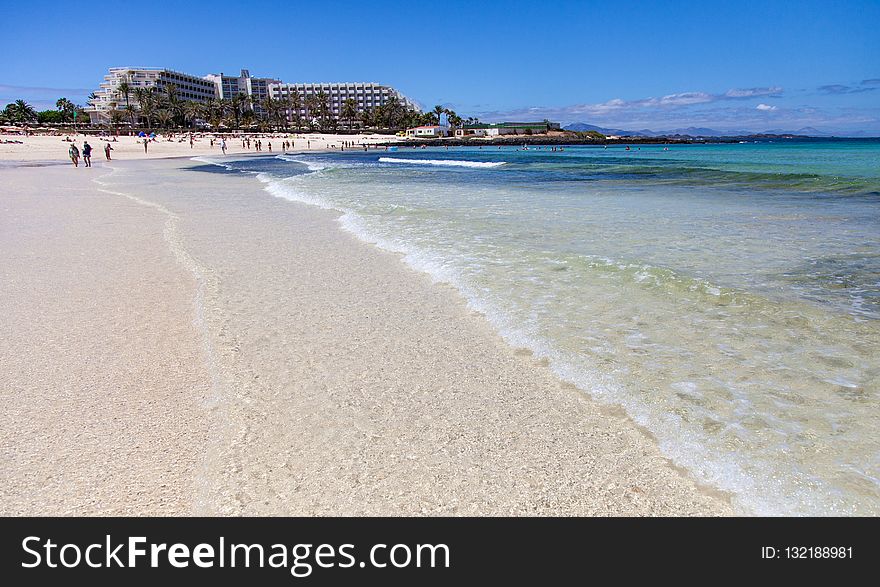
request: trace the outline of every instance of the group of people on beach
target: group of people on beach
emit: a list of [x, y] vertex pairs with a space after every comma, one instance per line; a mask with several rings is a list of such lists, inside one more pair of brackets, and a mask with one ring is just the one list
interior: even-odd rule
[[[79, 166], [80, 157], [82, 157], [84, 167], [92, 167], [91, 158], [92, 147], [87, 140], [84, 140], [81, 152], [74, 141], [71, 144], [68, 151], [70, 159], [75, 167]], [[111, 151], [114, 150], [108, 141], [104, 148], [105, 156], [108, 161], [111, 160]]]
[[[85, 139], [81, 148], [78, 147], [74, 139], [65, 136], [64, 141], [71, 143], [68, 153], [74, 166], [78, 167], [81, 159], [85, 167], [91, 167], [91, 155], [93, 148]], [[264, 150], [264, 141], [260, 138], [240, 137], [242, 149], [253, 148], [260, 153]], [[144, 154], [148, 154], [150, 142], [158, 142], [158, 135], [141, 133], [139, 137], [135, 137], [137, 143], [143, 146]], [[338, 148], [342, 150], [362, 147], [365, 152], [369, 148], [368, 143], [350, 141], [341, 141], [339, 145], [326, 145], [330, 148]], [[211, 148], [219, 146], [223, 154], [227, 154], [228, 146], [226, 138], [222, 137], [208, 137]], [[294, 140], [284, 139], [281, 143], [282, 153], [294, 149]], [[194, 148], [196, 140], [193, 134], [189, 133], [178, 140], [178, 142], [189, 142], [190, 148]], [[106, 159], [111, 161], [111, 153], [114, 149], [108, 141], [104, 148]], [[265, 146], [270, 154], [273, 150], [272, 141], [266, 141]], [[306, 139], [306, 148], [311, 150], [311, 140]], [[174, 135], [170, 135], [167, 140], [172, 141]], [[116, 142], [117, 138], [113, 137], [112, 141]]]

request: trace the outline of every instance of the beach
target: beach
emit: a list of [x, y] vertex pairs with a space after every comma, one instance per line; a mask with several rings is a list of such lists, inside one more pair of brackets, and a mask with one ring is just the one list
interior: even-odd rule
[[726, 515], [733, 512], [726, 494], [703, 485], [664, 456], [652, 435], [618, 408], [600, 403], [553, 372], [546, 359], [510, 342], [454, 288], [410, 267], [399, 255], [364, 242], [339, 226], [341, 212], [273, 196], [255, 176], [230, 172], [188, 156], [218, 155], [203, 144], [191, 152], [188, 144], [157, 145], [147, 161], [125, 140], [117, 161], [106, 163], [97, 143], [93, 170], [40, 161], [66, 159], [67, 144], [52, 136], [27, 153], [0, 144], [3, 159], [2, 297], [8, 303], [0, 331], [0, 381], [4, 418], [2, 430], [3, 515]]
[[[159, 135], [156, 140], [149, 141], [147, 152], [144, 152], [143, 138], [135, 136], [106, 137], [80, 134], [50, 134], [40, 133], [28, 136], [20, 134], [0, 134], [0, 162], [45, 161], [69, 161], [68, 150], [71, 143], [64, 139], [72, 139], [81, 151], [84, 140], [88, 141], [93, 149], [94, 161], [105, 158], [104, 148], [108, 141], [112, 148], [111, 158], [121, 160], [146, 159], [213, 155], [221, 156], [220, 139], [226, 137], [228, 155], [237, 155], [256, 152], [255, 140], [262, 140], [262, 152], [268, 155], [270, 142], [275, 153], [282, 153], [282, 141], [291, 141], [293, 145], [289, 150], [304, 151], [313, 150], [317, 151], [339, 149], [344, 141], [359, 145], [374, 145], [378, 143], [395, 142], [402, 139], [394, 135], [366, 134], [340, 135], [321, 133], [227, 133], [223, 134], [195, 133], [193, 145], [189, 144], [189, 134], [181, 132], [173, 135]], [[251, 137], [250, 148], [242, 145], [241, 136]]]

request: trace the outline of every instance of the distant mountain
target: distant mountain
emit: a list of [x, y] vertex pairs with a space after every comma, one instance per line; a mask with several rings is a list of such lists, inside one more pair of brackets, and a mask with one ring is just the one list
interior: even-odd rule
[[795, 131], [782, 129], [772, 129], [764, 131], [762, 134], [795, 134], [800, 135], [821, 137], [832, 136], [832, 133], [821, 131], [813, 127], [804, 127]]
[[584, 123], [574, 123], [564, 127], [564, 130], [576, 131], [577, 132], [595, 131], [604, 135], [629, 136], [654, 136], [643, 134], [643, 133], [652, 131], [629, 131], [618, 129], [614, 129], [606, 128]]
[[734, 136], [744, 134], [739, 131], [721, 131], [714, 129], [702, 127], [689, 127], [685, 128], [679, 128], [666, 131], [661, 131], [654, 134], [653, 136], [665, 135], [684, 135], [696, 137], [723, 136]]
[[794, 135], [816, 137], [846, 136], [851, 137], [864, 137], [875, 136], [877, 133], [869, 133], [862, 131], [843, 133], [832, 133], [811, 127], [804, 127], [796, 130], [780, 129], [773, 129], [757, 132], [743, 129], [729, 130], [720, 130], [703, 127], [692, 127], [671, 129], [663, 131], [656, 131], [648, 129], [634, 130], [635, 131], [601, 127], [585, 123], [573, 123], [564, 127], [565, 130], [584, 132], [592, 130], [606, 135], [624, 136], [628, 137], [635, 136], [651, 137], [666, 136], [717, 137], [764, 135]]
[[592, 130], [606, 135], [625, 136], [645, 136], [649, 137], [662, 136], [684, 135], [693, 136], [723, 136], [745, 134], [750, 133], [742, 133], [735, 131], [726, 132], [708, 128], [693, 127], [674, 129], [663, 131], [656, 131], [649, 129], [629, 130], [606, 128], [584, 123], [574, 123], [564, 127], [565, 130], [577, 131], [582, 132]]

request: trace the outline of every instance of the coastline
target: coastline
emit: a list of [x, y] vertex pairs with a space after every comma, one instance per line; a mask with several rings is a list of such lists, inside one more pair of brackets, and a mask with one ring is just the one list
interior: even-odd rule
[[[229, 132], [225, 137], [227, 141], [227, 156], [282, 154], [281, 143], [289, 140], [293, 145], [288, 154], [299, 152], [317, 152], [338, 150], [344, 141], [375, 148], [400, 141], [399, 137], [372, 134], [342, 135], [315, 133], [250, 133], [251, 147], [242, 147], [241, 138], [233, 138]], [[43, 134], [28, 136], [0, 133], [0, 162], [14, 164], [37, 161], [46, 162], [52, 161], [65, 163], [72, 166], [67, 152], [71, 143], [63, 139], [72, 138], [80, 149], [84, 140], [88, 140], [93, 148], [92, 162], [105, 161], [104, 146], [114, 138], [79, 134]], [[170, 140], [165, 136], [160, 135], [157, 140], [149, 143], [148, 152], [144, 152], [142, 140], [134, 136], [119, 136], [115, 142], [110, 142], [112, 149], [111, 156], [114, 161], [151, 160], [166, 158], [190, 158], [196, 156], [222, 156], [219, 145], [220, 135], [198, 133], [191, 148], [186, 133], [179, 133]], [[254, 142], [258, 139], [263, 142], [263, 151], [257, 151]], [[8, 140], [21, 141], [21, 143], [3, 143]], [[268, 146], [271, 141], [274, 150], [269, 153]]]
[[[436, 283], [402, 263], [400, 257], [362, 242], [338, 226], [339, 213], [271, 197], [254, 178], [180, 170], [181, 160], [116, 163], [117, 171], [91, 186], [81, 171], [26, 169], [0, 171], [16, 176], [14, 210], [42, 215], [46, 195], [59, 196], [78, 210], [33, 224], [13, 222], [3, 248], [20, 254], [22, 229], [39, 239], [60, 231], [78, 239], [62, 247], [88, 260], [107, 256], [97, 267], [67, 272], [72, 284], [120, 265], [120, 247], [95, 251], [83, 236], [93, 227], [109, 225], [124, 240], [136, 225], [145, 229], [136, 290], [161, 299], [131, 299], [137, 310], [121, 313], [118, 322], [103, 320], [110, 333], [101, 335], [92, 306], [72, 299], [70, 312], [51, 317], [46, 327], [56, 328], [74, 314], [82, 321], [71, 325], [71, 335], [101, 345], [112, 356], [123, 338], [131, 345], [125, 359], [90, 370], [71, 361], [77, 382], [63, 398], [53, 397], [52, 366], [57, 361], [24, 326], [3, 338], [16, 343], [3, 354], [43, 358], [42, 368], [18, 361], [12, 376], [23, 391], [6, 399], [10, 421], [18, 410], [74, 404], [85, 391], [104, 396], [115, 382], [124, 381], [128, 360], [146, 351], [141, 329], [148, 323], [180, 362], [157, 375], [148, 391], [164, 390], [163, 402], [148, 402], [143, 413], [157, 427], [139, 431], [138, 441], [155, 450], [158, 428], [171, 437], [156, 458], [186, 455], [167, 486], [177, 501], [135, 513], [253, 515], [715, 515], [732, 513], [725, 500], [672, 467], [649, 436], [618, 411], [602, 407], [573, 386], [561, 382], [527, 351], [511, 348], [451, 286]], [[35, 462], [19, 460], [21, 438], [50, 438], [52, 420], [41, 419], [20, 423], [3, 441], [11, 483], [5, 513], [109, 513], [114, 495], [129, 504], [131, 493], [154, 495], [158, 478], [130, 455], [105, 454], [99, 445], [134, 425], [96, 426], [91, 459], [134, 468], [135, 479], [103, 477], [109, 495], [86, 507], [77, 487], [101, 485], [102, 479], [94, 473], [66, 494], [43, 495], [32, 481]], [[30, 284], [61, 271], [58, 249], [47, 250], [39, 270], [18, 264], [15, 295], [29, 289], [49, 307], [55, 302], [50, 291], [35, 290]], [[123, 412], [141, 392], [135, 384], [109, 413]], [[78, 473], [57, 462], [53, 477], [66, 482]], [[75, 430], [80, 414], [54, 415]], [[174, 295], [149, 286], [164, 282]], [[166, 307], [167, 315], [154, 316], [156, 307]], [[78, 175], [75, 185], [67, 185], [70, 172]]]

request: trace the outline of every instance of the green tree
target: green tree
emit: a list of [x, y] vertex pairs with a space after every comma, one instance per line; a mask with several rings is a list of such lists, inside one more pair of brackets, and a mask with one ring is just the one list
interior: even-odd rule
[[56, 101], [56, 108], [61, 114], [62, 122], [73, 122], [73, 114], [76, 110], [76, 105], [67, 98], [61, 98]]
[[162, 129], [166, 129], [170, 127], [170, 123], [172, 122], [174, 117], [174, 113], [170, 110], [166, 108], [161, 108], [156, 111], [155, 115], [161, 125]]
[[171, 113], [174, 118], [182, 118], [183, 114], [183, 106], [179, 91], [176, 85], [172, 83], [169, 83], [164, 86], [164, 101], [166, 102], [167, 108]]
[[145, 118], [147, 129], [152, 128], [152, 122], [153, 116], [157, 108], [156, 92], [154, 87], [148, 88], [135, 88], [134, 93], [135, 98], [138, 103], [141, 116]]
[[354, 120], [357, 115], [357, 106], [356, 102], [353, 98], [349, 98], [344, 101], [340, 114], [342, 118], [348, 122], [348, 130], [352, 130], [354, 127]]
[[122, 95], [125, 101], [125, 110], [129, 117], [129, 122], [132, 127], [134, 126], [134, 110], [130, 103], [130, 97], [132, 89], [128, 79], [123, 79], [117, 86], [117, 92]]
[[287, 104], [289, 112], [289, 120], [298, 131], [299, 129], [301, 120], [300, 119], [300, 111], [302, 107], [302, 100], [299, 92], [295, 89], [291, 89], [287, 98]]
[[275, 99], [268, 95], [260, 104], [266, 116], [266, 119], [270, 125], [276, 127], [281, 125], [281, 117], [284, 109], [281, 101]]
[[361, 123], [364, 128], [371, 128], [375, 126], [374, 109], [370, 108], [366, 108], [360, 112], [359, 117]]
[[253, 110], [249, 109], [245, 109], [239, 116], [239, 121], [236, 126], [242, 126], [246, 128], [250, 128], [254, 125], [256, 118], [256, 114]]
[[322, 130], [327, 129], [330, 115], [329, 97], [323, 91], [319, 91], [315, 98], [317, 106], [317, 111], [320, 121], [320, 126]]
[[250, 110], [252, 106], [249, 96], [240, 93], [233, 96], [229, 100], [229, 108], [231, 116], [231, 120], [236, 128], [240, 127], [243, 113]]
[[315, 130], [317, 120], [316, 118], [320, 113], [319, 100], [315, 94], [308, 94], [304, 100], [306, 115], [306, 121], [311, 131]]
[[208, 102], [205, 107], [205, 112], [206, 120], [214, 129], [218, 129], [224, 117], [225, 104], [223, 100], [213, 99]]
[[110, 118], [110, 123], [114, 130], [118, 130], [120, 124], [124, 117], [123, 111], [121, 111], [113, 107], [109, 112]]
[[439, 105], [435, 105], [431, 113], [433, 116], [433, 124], [439, 124], [440, 120], [440, 116], [446, 111], [443, 107]]
[[42, 123], [58, 124], [63, 122], [62, 113], [57, 110], [45, 110], [37, 113], [37, 122]]
[[186, 101], [182, 107], [182, 111], [184, 120], [189, 126], [194, 127], [196, 119], [197, 119], [203, 116], [205, 109], [203, 104], [193, 101]]
[[37, 120], [37, 113], [32, 106], [23, 100], [19, 99], [12, 103], [7, 105], [4, 111], [6, 119], [11, 122], [19, 124], [26, 124]]

